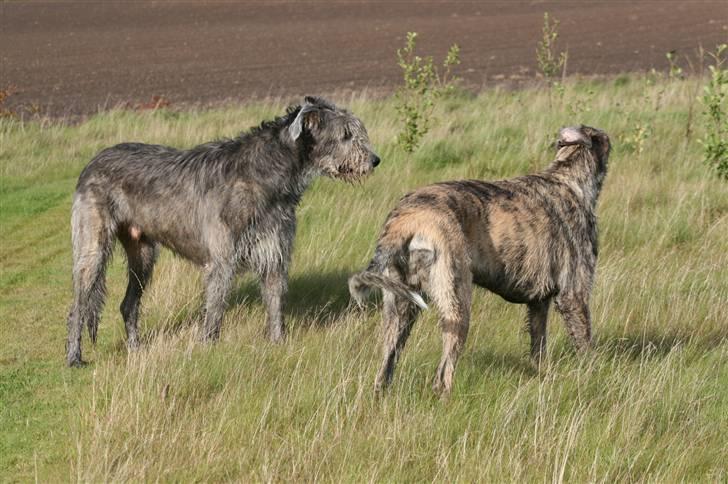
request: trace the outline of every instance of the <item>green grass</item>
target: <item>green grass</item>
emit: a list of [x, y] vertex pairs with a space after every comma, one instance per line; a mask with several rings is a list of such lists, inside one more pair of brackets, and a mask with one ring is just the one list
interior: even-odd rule
[[[65, 317], [70, 298], [69, 208], [75, 180], [85, 163], [102, 147], [130, 140], [186, 146], [235, 133], [283, 111], [277, 102], [209, 111], [107, 112], [74, 126], [45, 121], [0, 121], [0, 480], [167, 481], [274, 480], [415, 481], [719, 481], [728, 479], [728, 312], [728, 189], [702, 164], [699, 144], [683, 135], [694, 81], [672, 82], [629, 76], [610, 81], [567, 82], [564, 98], [551, 108], [543, 90], [488, 90], [475, 97], [460, 93], [446, 99], [436, 111], [438, 120], [419, 151], [407, 157], [395, 148], [396, 116], [392, 99], [339, 99], [362, 118], [384, 163], [361, 187], [324, 179], [312, 185], [300, 209], [287, 318], [291, 333], [287, 344], [274, 347], [263, 340], [264, 311], [253, 278], [242, 275], [231, 295], [220, 344], [200, 347], [192, 336], [200, 315], [201, 283], [196, 269], [164, 252], [145, 300], [142, 322], [145, 349], [128, 357], [118, 307], [125, 285], [123, 257], [118, 253], [109, 271], [109, 294], [96, 348], [85, 345], [89, 366], [78, 371], [64, 368]], [[528, 361], [523, 309], [480, 290], [475, 294], [471, 331], [450, 401], [442, 403], [431, 394], [430, 383], [440, 352], [440, 336], [432, 310], [418, 321], [387, 396], [376, 400], [371, 389], [379, 360], [377, 310], [349, 311], [346, 278], [369, 260], [381, 222], [400, 196], [417, 186], [444, 179], [509, 177], [546, 167], [553, 155], [552, 143], [559, 127], [580, 122], [601, 127], [611, 135], [615, 147], [599, 209], [601, 249], [593, 302], [594, 350], [583, 357], [574, 354], [557, 315], [551, 316], [548, 364], [536, 371]], [[650, 126], [641, 154], [631, 142], [637, 124]]]

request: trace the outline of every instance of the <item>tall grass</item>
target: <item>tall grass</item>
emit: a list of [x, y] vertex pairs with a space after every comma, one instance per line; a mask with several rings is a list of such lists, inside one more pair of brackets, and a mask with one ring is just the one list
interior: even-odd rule
[[[254, 279], [242, 275], [231, 297], [219, 345], [197, 345], [193, 335], [202, 308], [198, 270], [164, 252], [143, 304], [144, 349], [127, 356], [118, 305], [125, 289], [123, 256], [116, 257], [109, 273], [109, 294], [96, 349], [87, 346], [91, 366], [72, 371], [62, 367], [65, 315], [70, 296], [68, 214], [75, 178], [88, 159], [103, 146], [131, 140], [186, 146], [235, 133], [284, 110], [279, 101], [211, 111], [108, 112], [76, 125], [0, 120], [0, 256], [3, 270], [0, 276], [0, 426], [0, 475], [10, 480], [53, 479], [103, 481], [171, 480], [524, 481], [718, 481], [728, 479], [728, 344], [728, 190], [701, 161], [700, 145], [684, 136], [693, 81], [650, 80], [632, 75], [614, 80], [566, 82], [563, 101], [550, 108], [546, 91], [490, 89], [476, 96], [455, 92], [436, 107], [437, 121], [416, 153], [406, 156], [396, 148], [396, 113], [392, 99], [338, 98], [362, 118], [383, 161], [377, 172], [360, 187], [323, 179], [314, 184], [302, 203], [286, 316], [291, 332], [287, 344], [274, 347], [263, 340], [264, 313]], [[435, 314], [427, 311], [416, 325], [387, 396], [375, 400], [372, 386], [379, 359], [377, 310], [350, 311], [345, 278], [367, 262], [382, 221], [397, 199], [416, 186], [451, 178], [503, 178], [537, 170], [549, 164], [558, 127], [578, 122], [601, 127], [611, 135], [615, 147], [599, 209], [601, 248], [593, 304], [595, 350], [581, 358], [573, 353], [557, 314], [550, 317], [549, 361], [538, 371], [529, 364], [523, 309], [479, 290], [474, 297], [471, 333], [458, 369], [452, 398], [444, 404], [431, 395], [430, 383], [441, 349]], [[636, 125], [650, 126], [640, 153], [632, 142]]]

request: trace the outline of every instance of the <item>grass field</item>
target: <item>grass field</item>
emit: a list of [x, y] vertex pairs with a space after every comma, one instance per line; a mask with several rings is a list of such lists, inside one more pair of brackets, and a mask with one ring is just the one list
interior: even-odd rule
[[[312, 185], [301, 206], [287, 313], [291, 336], [284, 346], [269, 345], [263, 338], [264, 314], [255, 280], [243, 274], [234, 288], [219, 345], [201, 347], [193, 338], [202, 302], [198, 270], [164, 252], [147, 295], [141, 322], [145, 345], [138, 354], [127, 356], [118, 306], [126, 286], [123, 256], [118, 252], [108, 274], [109, 295], [95, 350], [84, 341], [89, 366], [76, 371], [64, 367], [65, 318], [71, 295], [69, 213], [74, 183], [82, 167], [102, 147], [129, 140], [185, 146], [230, 135], [283, 111], [280, 101], [207, 111], [106, 112], [77, 125], [0, 119], [0, 481], [136, 481], [140, 480], [195, 481], [362, 481], [726, 481], [728, 467], [728, 190], [701, 161], [698, 125], [685, 137], [696, 82], [632, 76], [600, 81], [569, 81], [563, 99], [539, 89], [485, 91], [476, 97], [460, 93], [443, 101], [436, 111], [438, 121], [419, 151], [408, 157], [395, 147], [396, 115], [392, 99], [339, 98], [364, 120], [383, 163], [361, 187], [323, 179]], [[440, 336], [432, 310], [418, 321], [388, 395], [376, 400], [371, 389], [379, 360], [378, 331], [380, 315], [374, 306], [364, 313], [349, 310], [346, 277], [369, 261], [381, 222], [399, 197], [419, 185], [452, 178], [503, 178], [537, 170], [549, 164], [558, 127], [584, 122], [609, 132], [615, 146], [599, 208], [601, 250], [593, 302], [594, 350], [579, 357], [572, 350], [558, 315], [550, 315], [549, 361], [538, 371], [529, 363], [524, 309], [480, 290], [475, 294], [471, 331], [450, 401], [441, 402], [430, 393], [430, 382], [440, 355]]]

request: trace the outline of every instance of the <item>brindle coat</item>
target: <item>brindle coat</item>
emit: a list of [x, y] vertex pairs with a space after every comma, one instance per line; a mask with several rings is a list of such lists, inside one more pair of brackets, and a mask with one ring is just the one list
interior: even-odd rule
[[87, 325], [91, 340], [95, 342], [100, 314], [105, 295], [105, 269], [117, 237], [125, 249], [128, 263], [128, 287], [120, 309], [125, 323], [128, 347], [133, 350], [139, 345], [137, 323], [141, 296], [151, 277], [159, 245], [204, 268], [206, 289], [203, 339], [218, 339], [226, 298], [237, 268], [249, 269], [257, 273], [261, 281], [261, 290], [268, 314], [267, 333], [272, 340], [279, 341], [285, 336], [282, 309], [296, 225], [295, 210], [305, 190], [316, 175], [323, 175], [346, 180], [354, 180], [369, 174], [380, 160], [371, 150], [366, 129], [358, 118], [322, 99], [307, 97], [303, 106], [290, 107], [285, 115], [231, 139], [208, 143], [183, 151], [170, 147], [137, 143], [125, 143], [103, 150], [83, 170], [78, 181], [72, 208], [73, 281], [74, 299], [68, 318], [67, 364], [74, 367], [81, 364], [81, 335], [83, 326]]
[[473, 180], [444, 182], [419, 189], [405, 196], [389, 215], [379, 238], [374, 257], [366, 270], [350, 279], [349, 286], [353, 297], [361, 303], [371, 285], [382, 288], [384, 293], [383, 324], [383, 362], [376, 380], [377, 390], [390, 383], [397, 360], [423, 303], [413, 291], [424, 291], [439, 310], [443, 341], [443, 353], [433, 384], [435, 391], [449, 393], [457, 359], [464, 346], [469, 326], [472, 284], [491, 290], [511, 303], [527, 304], [532, 356], [538, 360], [545, 351], [547, 314], [552, 299], [563, 317], [569, 334], [578, 349], [583, 350], [589, 345], [591, 334], [589, 299], [594, 277], [598, 248], [595, 208], [607, 169], [610, 146], [608, 135], [598, 129], [580, 126], [560, 130], [556, 160], [545, 170], [536, 174], [495, 182]]

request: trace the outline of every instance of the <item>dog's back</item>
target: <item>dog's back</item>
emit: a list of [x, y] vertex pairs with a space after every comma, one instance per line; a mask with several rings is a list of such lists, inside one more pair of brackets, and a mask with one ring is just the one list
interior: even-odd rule
[[[490, 182], [468, 180], [444, 182], [421, 188], [405, 196], [388, 217], [378, 243], [377, 254], [396, 253], [413, 261], [409, 272], [420, 273], [424, 270], [422, 259], [431, 264], [435, 259], [444, 257], [461, 259], [460, 264], [471, 272], [475, 283], [492, 291], [509, 301], [521, 303], [550, 296], [559, 289], [559, 278], [569, 278], [571, 267], [567, 262], [576, 258], [593, 266], [596, 252], [596, 226], [593, 214], [579, 207], [579, 201], [570, 189], [557, 180], [545, 175], [533, 175], [509, 180]], [[431, 253], [430, 257], [424, 257], [423, 251]]]
[[102, 150], [90, 161], [80, 174], [76, 191], [89, 189], [94, 183], [113, 181], [114, 177], [118, 179], [143, 175], [146, 177], [150, 168], [160, 171], [164, 171], [173, 165], [176, 157], [180, 154], [179, 150], [167, 146], [141, 143], [122, 143]]
[[[199, 264], [204, 263], [207, 255], [204, 226], [212, 221], [202, 216], [203, 208], [202, 203], [216, 203], [215, 197], [204, 199], [199, 196], [202, 179], [185, 173], [185, 156], [188, 152], [165, 146], [136, 143], [123, 143], [104, 150], [94, 157], [80, 175], [74, 200], [74, 211], [93, 205], [106, 213], [107, 223], [113, 231], [133, 230], [170, 248], [190, 260]], [[188, 161], [187, 170], [195, 169]]]

